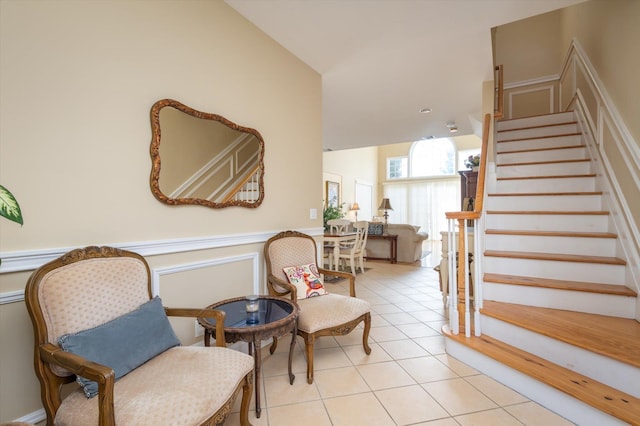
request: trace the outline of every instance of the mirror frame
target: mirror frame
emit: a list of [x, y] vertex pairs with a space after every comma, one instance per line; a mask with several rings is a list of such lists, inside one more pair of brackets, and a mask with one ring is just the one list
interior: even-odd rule
[[[261, 204], [264, 198], [264, 141], [260, 133], [254, 129], [240, 126], [217, 114], [198, 111], [172, 99], [164, 99], [156, 102], [151, 109], [151, 117], [152, 137], [150, 150], [152, 165], [150, 180], [151, 191], [157, 200], [170, 205], [199, 205], [214, 208], [222, 208], [236, 206], [251, 208], [256, 208]], [[170, 198], [161, 191], [159, 184], [161, 166], [160, 149], [161, 138], [160, 111], [166, 107], [171, 107], [196, 118], [216, 121], [236, 131], [253, 134], [257, 139], [259, 144], [259, 162], [258, 166], [260, 171], [258, 179], [259, 189], [258, 199], [252, 202], [233, 200], [222, 202], [216, 202], [199, 198]]]

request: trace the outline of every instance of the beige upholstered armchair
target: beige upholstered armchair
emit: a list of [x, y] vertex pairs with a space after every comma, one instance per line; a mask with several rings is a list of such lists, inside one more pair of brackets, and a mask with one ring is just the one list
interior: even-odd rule
[[[272, 237], [266, 242], [264, 250], [267, 272], [267, 285], [270, 296], [288, 296], [299, 304], [298, 333], [304, 340], [307, 362], [307, 380], [309, 384], [313, 383], [313, 356], [315, 340], [321, 336], [336, 336], [349, 334], [360, 322], [364, 322], [363, 339], [363, 347], [366, 354], [370, 354], [371, 350], [368, 344], [368, 339], [371, 323], [370, 307], [368, 302], [355, 297], [355, 275], [317, 267], [317, 248], [315, 240], [311, 236], [295, 231], [284, 231]], [[314, 286], [316, 296], [306, 297], [304, 289], [300, 289], [290, 282], [284, 270], [305, 265], [311, 265], [310, 270], [321, 274], [346, 278], [350, 283], [350, 296], [329, 293], [325, 294]]]
[[[108, 247], [88, 247], [75, 250], [41, 267], [32, 274], [26, 286], [25, 297], [35, 334], [34, 367], [41, 386], [41, 398], [47, 414], [47, 425], [161, 425], [170, 424], [193, 425], [212, 425], [222, 423], [231, 409], [236, 397], [242, 389], [241, 424], [249, 425], [248, 412], [253, 386], [253, 358], [243, 353], [225, 348], [223, 331], [224, 313], [206, 309], [172, 309], [163, 307], [158, 297], [152, 297], [149, 267], [144, 258], [135, 253]], [[180, 346], [166, 315], [217, 318], [217, 347]], [[62, 384], [78, 383], [77, 389], [62, 391]]]

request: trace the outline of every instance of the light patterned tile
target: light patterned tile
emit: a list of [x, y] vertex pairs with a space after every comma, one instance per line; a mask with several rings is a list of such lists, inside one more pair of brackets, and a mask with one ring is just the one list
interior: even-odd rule
[[352, 365], [351, 361], [348, 358], [341, 347], [333, 347], [335, 348], [314, 349], [314, 368], [316, 371], [343, 367]]
[[402, 332], [410, 338], [414, 339], [422, 337], [437, 336], [440, 334], [427, 325], [419, 322], [420, 323], [404, 324], [395, 326]]
[[418, 422], [422, 422], [447, 417], [448, 413], [423, 389], [418, 385], [404, 387], [377, 391], [376, 390], [375, 394], [397, 424], [402, 425], [414, 424]]
[[[288, 373], [288, 352], [280, 352], [276, 351], [273, 355], [268, 355], [263, 358], [261, 371], [265, 377], [289, 374]], [[306, 360], [303, 353], [300, 351], [295, 351], [292, 363], [292, 370], [294, 374], [306, 373]], [[269, 353], [269, 351], [264, 348], [263, 352]]]
[[371, 311], [377, 314], [384, 316], [384, 314], [397, 313], [401, 313], [402, 311], [401, 309], [393, 304], [387, 303], [388, 304], [378, 305], [372, 306]]
[[455, 416], [458, 415], [496, 408], [496, 404], [464, 380], [462, 379], [451, 379], [453, 380], [440, 381], [425, 383], [421, 385], [430, 395], [450, 413]]
[[379, 344], [393, 359], [398, 360], [402, 359], [420, 357], [430, 355], [427, 351], [410, 339], [400, 340], [381, 342]]
[[445, 346], [445, 339], [442, 335], [432, 336], [417, 338], [413, 340], [426, 350], [433, 355], [444, 354], [446, 353]]
[[347, 367], [314, 372], [314, 381], [323, 399], [354, 394], [358, 393], [369, 392], [370, 388], [355, 367]]
[[370, 333], [370, 338], [374, 341], [379, 343], [384, 341], [399, 340], [405, 339], [408, 337], [397, 328], [393, 326], [387, 326], [381, 327], [371, 328]]
[[361, 345], [355, 346], [350, 346], [343, 348], [346, 354], [354, 365], [370, 364], [384, 362], [392, 360], [391, 356], [385, 351], [378, 344], [369, 342], [369, 345], [371, 349], [371, 353], [368, 356]]
[[[326, 409], [322, 401], [314, 401], [310, 402], [294, 404], [270, 408], [268, 412], [269, 425], [286, 426], [331, 426], [332, 424]], [[237, 423], [225, 422], [225, 424], [240, 424], [239, 421]], [[261, 423], [251, 423], [254, 425], [260, 425]]]
[[[394, 422], [379, 401], [371, 392], [361, 394], [327, 399], [324, 402], [333, 426], [369, 426], [373, 425], [380, 426], [395, 426]], [[304, 422], [297, 424], [308, 426]]]
[[479, 374], [479, 372], [471, 367], [450, 356], [447, 354], [443, 354], [434, 356], [441, 362], [446, 365], [454, 371], [460, 376], [465, 377]]
[[429, 356], [427, 357], [413, 358], [398, 361], [398, 364], [414, 378], [419, 383], [423, 383], [457, 378], [459, 377], [456, 373], [433, 356]]
[[320, 394], [315, 384], [308, 384], [306, 380], [306, 374], [296, 377], [293, 384], [290, 384], [288, 376], [277, 376], [265, 378], [264, 383], [266, 406], [270, 408], [273, 407], [311, 401], [320, 400]]
[[380, 315], [390, 323], [394, 325], [417, 323], [420, 322], [414, 317], [410, 314], [405, 312], [400, 312], [396, 313], [382, 314]]
[[364, 365], [360, 365], [356, 367], [368, 385], [373, 390], [378, 390], [406, 386], [416, 384], [415, 380], [395, 362], [385, 362], [381, 363]]
[[[497, 425], [504, 426], [519, 426], [523, 425], [519, 421], [504, 410], [500, 408], [468, 414], [454, 417], [461, 426], [493, 426]], [[541, 425], [544, 423], [536, 423]]]
[[530, 402], [504, 407], [505, 410], [525, 425], [532, 426], [536, 425], [553, 426], [569, 426], [575, 424], [534, 402]]
[[468, 376], [465, 380], [478, 389], [484, 394], [499, 405], [504, 406], [528, 402], [528, 399], [517, 392], [485, 375]]

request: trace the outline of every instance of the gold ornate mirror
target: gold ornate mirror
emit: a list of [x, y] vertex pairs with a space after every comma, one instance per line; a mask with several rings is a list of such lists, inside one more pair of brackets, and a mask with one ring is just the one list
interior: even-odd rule
[[264, 197], [263, 174], [264, 141], [257, 130], [240, 126], [216, 114], [200, 112], [171, 99], [164, 99], [155, 103], [151, 110], [152, 139], [151, 144], [152, 171], [150, 180], [152, 193], [160, 201], [171, 205], [192, 204], [216, 208], [238, 206], [254, 208], [260, 205]]

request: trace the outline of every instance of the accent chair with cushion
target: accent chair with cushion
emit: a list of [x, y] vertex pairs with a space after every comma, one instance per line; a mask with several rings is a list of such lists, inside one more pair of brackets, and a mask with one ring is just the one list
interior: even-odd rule
[[[337, 336], [346, 335], [356, 328], [359, 323], [364, 322], [363, 337], [363, 347], [366, 354], [370, 354], [371, 350], [368, 344], [368, 340], [371, 324], [370, 306], [367, 301], [356, 298], [355, 278], [353, 274], [320, 268], [316, 264], [318, 258], [316, 241], [310, 236], [296, 231], [284, 231], [272, 237], [265, 243], [264, 250], [267, 272], [267, 288], [271, 296], [289, 297], [298, 304], [300, 309], [297, 334], [304, 339], [307, 362], [307, 380], [309, 384], [313, 383], [313, 356], [315, 340], [322, 336]], [[321, 280], [321, 274], [349, 279], [350, 296], [327, 292]]]
[[[223, 423], [241, 389], [243, 394], [240, 415], [241, 425], [249, 425], [248, 412], [252, 392], [254, 360], [251, 356], [225, 347], [223, 327], [225, 313], [209, 309], [164, 308], [159, 297], [152, 297], [149, 267], [144, 258], [138, 254], [109, 247], [92, 247], [74, 250], [38, 269], [29, 278], [25, 291], [25, 300], [33, 324], [35, 337], [34, 367], [41, 386], [41, 398], [47, 414], [47, 425], [101, 425], [211, 425]], [[181, 346], [169, 323], [167, 315], [186, 317], [210, 317], [216, 319], [216, 347]], [[63, 384], [78, 383], [77, 389], [63, 389]]]

